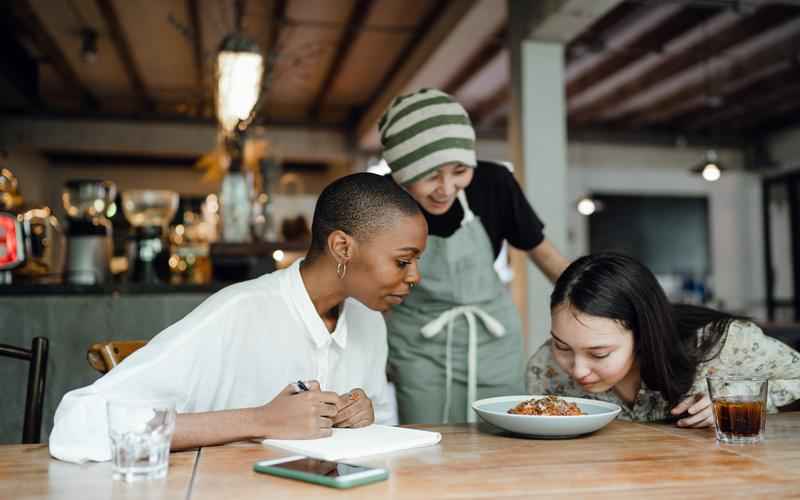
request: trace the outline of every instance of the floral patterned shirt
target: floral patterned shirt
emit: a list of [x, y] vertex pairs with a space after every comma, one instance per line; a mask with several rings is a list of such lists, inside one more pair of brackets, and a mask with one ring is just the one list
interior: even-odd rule
[[[744, 376], [763, 376], [769, 378], [768, 412], [775, 413], [779, 407], [800, 399], [800, 353], [778, 340], [764, 335], [760, 328], [751, 322], [733, 321], [721, 340], [722, 348], [717, 356], [699, 366], [694, 382], [688, 394], [708, 393], [705, 376], [721, 372], [732, 372]], [[526, 372], [528, 394], [553, 394], [594, 399], [615, 403], [623, 409], [618, 418], [625, 420], [646, 421], [664, 420], [671, 417], [669, 404], [658, 391], [649, 389], [642, 380], [640, 389], [632, 405], [626, 404], [611, 390], [601, 393], [588, 393], [559, 367], [553, 356], [551, 341], [547, 340], [529, 360]], [[698, 333], [698, 343], [704, 333], [701, 329]]]

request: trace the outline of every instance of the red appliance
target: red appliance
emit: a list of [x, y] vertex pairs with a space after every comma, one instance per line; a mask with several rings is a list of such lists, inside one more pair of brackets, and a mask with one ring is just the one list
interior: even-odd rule
[[10, 273], [9, 271], [23, 264], [26, 260], [25, 241], [22, 224], [19, 220], [16, 214], [5, 212], [0, 212], [0, 283], [10, 283]]

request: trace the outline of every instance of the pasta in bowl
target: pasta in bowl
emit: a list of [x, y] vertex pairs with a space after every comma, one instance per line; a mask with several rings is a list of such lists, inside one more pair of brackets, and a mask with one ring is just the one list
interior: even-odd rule
[[508, 410], [508, 414], [538, 416], [580, 416], [585, 414], [576, 403], [568, 402], [557, 396], [550, 395], [540, 398], [533, 398], [529, 400], [521, 402], [512, 408]]
[[472, 406], [481, 419], [495, 426], [513, 433], [542, 438], [561, 438], [574, 437], [595, 432], [614, 420], [621, 410], [619, 406], [613, 403], [583, 398], [540, 395], [524, 395], [489, 398], [475, 401]]

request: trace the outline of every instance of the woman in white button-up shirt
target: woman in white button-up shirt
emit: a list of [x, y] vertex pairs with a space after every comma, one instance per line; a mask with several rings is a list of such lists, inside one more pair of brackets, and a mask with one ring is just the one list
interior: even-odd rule
[[[386, 329], [380, 313], [399, 303], [420, 279], [416, 262], [426, 245], [427, 225], [414, 200], [390, 179], [367, 173], [348, 176], [331, 183], [319, 197], [312, 225], [312, 243], [307, 257], [289, 268], [225, 288], [161, 333], [94, 384], [66, 393], [57, 410], [49, 445], [53, 457], [76, 462], [110, 460], [105, 403], [110, 398], [167, 398], [176, 401], [178, 416], [171, 448], [178, 449], [255, 438], [314, 438], [329, 435], [332, 426], [357, 427], [391, 419], [385, 372], [387, 354]], [[308, 380], [312, 391], [297, 393], [292, 381]]]

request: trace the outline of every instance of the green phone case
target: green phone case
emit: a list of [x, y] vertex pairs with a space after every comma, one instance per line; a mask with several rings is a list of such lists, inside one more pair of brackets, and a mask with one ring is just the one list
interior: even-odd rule
[[335, 488], [344, 489], [373, 483], [388, 479], [388, 470], [383, 470], [379, 473], [366, 477], [351, 479], [346, 477], [335, 478], [307, 472], [293, 470], [274, 466], [275, 465], [262, 465], [259, 461], [253, 465], [253, 470], [257, 472], [313, 483]]

